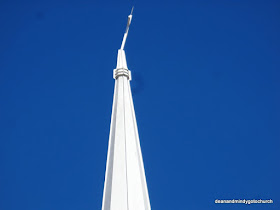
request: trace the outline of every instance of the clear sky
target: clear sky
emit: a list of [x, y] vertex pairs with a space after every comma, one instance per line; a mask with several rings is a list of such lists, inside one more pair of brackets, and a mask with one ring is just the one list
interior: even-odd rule
[[[43, 0], [9, 1], [1, 0], [0, 5], [0, 210], [96, 210], [101, 208], [114, 83], [112, 72], [116, 65], [117, 51], [120, 47], [131, 5], [135, 4], [134, 14], [125, 49], [129, 68], [132, 72], [132, 90], [152, 210], [254, 209], [280, 209], [280, 142], [280, 97], [280, 1], [216, 0], [180, 1], [176, 0], [160, 1], [137, 0], [77, 1]], [[251, 204], [251, 208], [243, 204], [214, 204], [215, 199], [274, 199], [274, 204], [269, 205]]]

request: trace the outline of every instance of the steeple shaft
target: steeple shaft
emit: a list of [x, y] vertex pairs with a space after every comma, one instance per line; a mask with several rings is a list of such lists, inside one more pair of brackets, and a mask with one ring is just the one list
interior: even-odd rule
[[138, 131], [130, 86], [131, 74], [127, 67], [126, 58], [123, 48], [118, 51], [117, 67], [114, 71], [115, 85], [112, 111], [110, 131], [105, 179], [104, 190], [103, 195], [102, 210], [151, 210], [145, 175], [143, 162], [139, 139]]

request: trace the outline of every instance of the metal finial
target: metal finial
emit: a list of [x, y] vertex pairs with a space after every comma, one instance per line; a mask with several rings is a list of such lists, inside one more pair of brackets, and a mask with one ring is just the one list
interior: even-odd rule
[[130, 15], [129, 14], [127, 24], [126, 28], [122, 43], [121, 48], [122, 51], [124, 48], [127, 36], [128, 35], [129, 27], [131, 23], [133, 10], [134, 10], [134, 6], [133, 5]]

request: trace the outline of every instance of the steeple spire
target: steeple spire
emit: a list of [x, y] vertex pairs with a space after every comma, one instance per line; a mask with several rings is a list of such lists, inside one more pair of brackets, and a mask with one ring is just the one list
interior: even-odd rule
[[110, 132], [107, 159], [105, 181], [103, 195], [102, 210], [151, 210], [148, 192], [140, 144], [132, 97], [130, 85], [131, 74], [127, 66], [124, 48], [130, 24], [131, 24], [133, 7], [131, 13], [128, 17], [127, 27], [124, 35], [121, 47], [118, 51], [117, 67], [114, 71], [115, 87], [112, 111]]

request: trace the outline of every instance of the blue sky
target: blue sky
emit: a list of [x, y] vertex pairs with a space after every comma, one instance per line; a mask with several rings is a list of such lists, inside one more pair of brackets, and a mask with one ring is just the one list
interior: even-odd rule
[[[126, 0], [112, 1], [30, 1], [0, 1], [0, 8], [0, 201], [0, 210], [84, 210], [101, 209], [114, 83], [112, 72], [116, 64], [117, 51], [120, 45], [132, 4], [136, 4], [134, 14], [125, 50], [129, 69], [133, 72], [131, 84], [151, 204], [153, 210], [190, 209], [194, 210], [217, 209], [280, 209], [279, 201], [280, 195], [279, 167], [280, 153], [280, 101], [279, 97], [280, 83], [280, 5], [278, 1], [201, 1], [150, 1], [144, 0], [130, 1]], [[275, 203], [270, 205], [214, 204], [215, 199], [235, 199], [273, 199]]]

